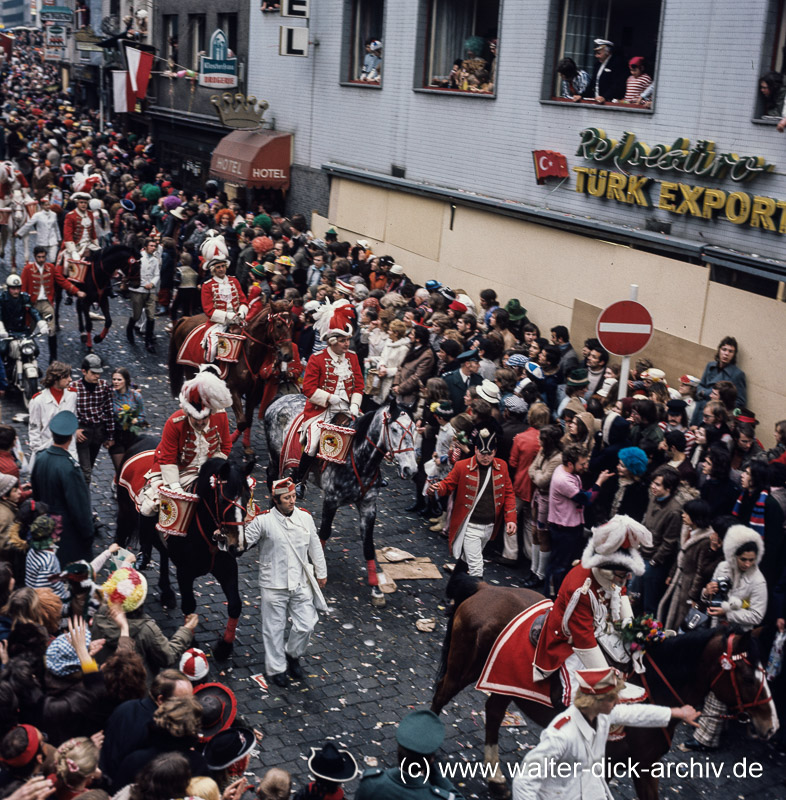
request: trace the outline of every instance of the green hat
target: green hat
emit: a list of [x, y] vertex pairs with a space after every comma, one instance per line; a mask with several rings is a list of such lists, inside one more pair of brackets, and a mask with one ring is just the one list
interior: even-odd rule
[[76, 416], [72, 411], [64, 410], [53, 416], [49, 424], [50, 431], [55, 435], [62, 436], [73, 436], [78, 427], [78, 421]]
[[269, 233], [272, 227], [272, 221], [270, 217], [266, 214], [259, 213], [255, 216], [253, 220], [254, 227], [259, 227], [263, 229], [265, 233]]
[[258, 277], [263, 278], [265, 277], [265, 267], [257, 262], [250, 263], [250, 270], [252, 274]]
[[412, 712], [402, 719], [398, 726], [396, 736], [398, 744], [410, 751], [422, 755], [429, 755], [435, 753], [441, 746], [445, 738], [444, 726], [441, 720], [430, 710], [423, 709]]
[[566, 384], [569, 387], [589, 386], [588, 371], [586, 368], [578, 368], [571, 371], [567, 377]]
[[514, 299], [509, 300], [505, 307], [511, 322], [517, 322], [527, 318], [527, 310], [521, 306], [519, 300], [514, 298]]
[[471, 361], [480, 361], [479, 353], [477, 349], [471, 349], [473, 350], [468, 350], [461, 353], [457, 356], [456, 361], [461, 364]]

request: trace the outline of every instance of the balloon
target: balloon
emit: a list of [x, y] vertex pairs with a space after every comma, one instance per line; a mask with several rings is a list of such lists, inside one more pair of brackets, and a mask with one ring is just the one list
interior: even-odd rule
[[177, 78], [181, 78], [185, 77], [188, 71], [186, 70], [179, 70], [176, 74]]

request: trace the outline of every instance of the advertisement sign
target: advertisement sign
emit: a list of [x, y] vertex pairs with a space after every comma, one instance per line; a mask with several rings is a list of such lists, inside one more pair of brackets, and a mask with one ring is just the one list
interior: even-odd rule
[[41, 22], [57, 22], [69, 24], [73, 24], [73, 12], [70, 8], [63, 6], [46, 6], [41, 9], [39, 17]]
[[45, 28], [44, 47], [44, 61], [59, 62], [65, 60], [66, 38], [66, 27], [59, 25], [50, 25]]
[[221, 29], [217, 29], [212, 35], [209, 42], [208, 55], [200, 57], [198, 82], [200, 86], [225, 89], [237, 87], [238, 81], [237, 58], [229, 57], [229, 49], [226, 35]]

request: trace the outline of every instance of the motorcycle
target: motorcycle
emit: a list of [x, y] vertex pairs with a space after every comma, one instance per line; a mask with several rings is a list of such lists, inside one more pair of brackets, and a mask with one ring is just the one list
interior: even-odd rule
[[6, 375], [9, 386], [15, 388], [21, 395], [25, 408], [29, 407], [30, 400], [39, 390], [39, 381], [43, 374], [38, 366], [37, 359], [40, 351], [35, 339], [40, 334], [36, 332], [19, 338], [11, 337], [5, 337], [9, 344], [5, 364]]

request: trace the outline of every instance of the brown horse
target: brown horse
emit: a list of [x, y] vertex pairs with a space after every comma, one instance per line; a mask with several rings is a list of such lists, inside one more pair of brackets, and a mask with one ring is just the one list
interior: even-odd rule
[[[777, 716], [759, 660], [757, 642], [752, 633], [738, 633], [726, 628], [700, 630], [668, 639], [650, 649], [644, 659], [648, 666], [643, 682], [652, 702], [673, 707], [689, 703], [699, 709], [710, 690], [729, 707], [731, 717], [750, 719], [759, 737], [768, 738], [778, 729]], [[448, 626], [431, 710], [438, 714], [458, 692], [477, 681], [498, 635], [516, 615], [545, 598], [530, 590], [495, 587], [463, 573], [452, 576], [447, 595], [455, 600], [456, 608]], [[660, 733], [644, 728], [627, 728], [625, 739], [607, 744], [607, 755], [615, 762], [630, 759], [642, 766], [640, 777], [633, 778], [638, 797], [644, 800], [658, 800], [658, 778], [643, 770], [660, 759], [670, 748], [676, 720]], [[561, 710], [507, 695], [491, 694], [486, 701], [486, 717], [484, 759], [489, 769], [489, 788], [496, 797], [510, 796], [503, 771], [499, 766], [499, 729], [511, 700], [532, 720], [544, 728]], [[734, 669], [724, 668], [725, 654], [730, 654]]]
[[[293, 362], [292, 328], [294, 322], [289, 301], [274, 301], [248, 321], [243, 329], [244, 339], [239, 360], [229, 365], [226, 383], [232, 397], [232, 407], [238, 427], [233, 436], [233, 442], [242, 432], [245, 449], [250, 450], [250, 436], [254, 410], [261, 402], [266, 407], [275, 396], [280, 375], [277, 368], [279, 364]], [[196, 368], [178, 362], [178, 355], [181, 345], [191, 331], [208, 320], [205, 314], [200, 314], [178, 320], [171, 334], [169, 354], [169, 366], [170, 388], [173, 397], [177, 397], [185, 379], [192, 377]]]

